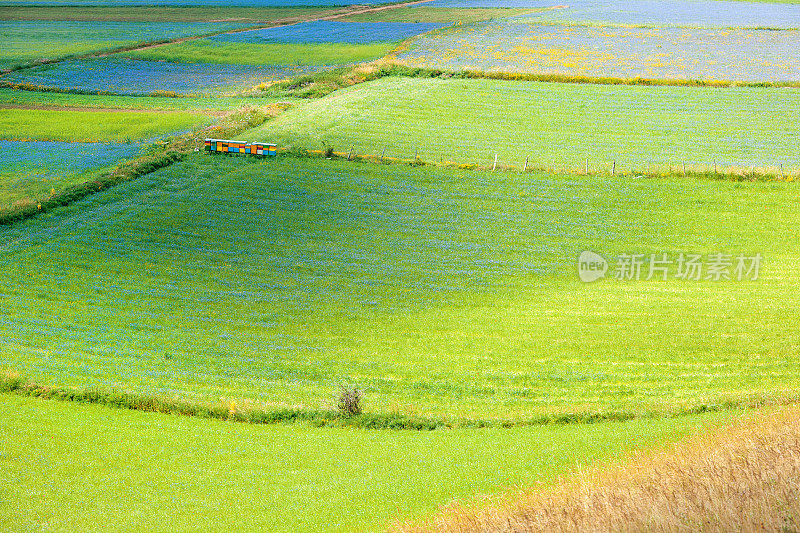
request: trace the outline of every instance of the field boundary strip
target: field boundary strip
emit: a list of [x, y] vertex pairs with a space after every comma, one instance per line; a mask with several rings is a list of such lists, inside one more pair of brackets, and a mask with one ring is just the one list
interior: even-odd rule
[[552, 425], [587, 424], [606, 422], [623, 422], [638, 419], [664, 419], [716, 412], [740, 411], [777, 406], [797, 406], [800, 402], [800, 397], [784, 396], [729, 399], [715, 403], [705, 403], [669, 411], [650, 411], [639, 414], [627, 411], [567, 412], [541, 415], [533, 418], [509, 419], [445, 419], [395, 413], [375, 413], [363, 412], [357, 415], [346, 415], [334, 410], [286, 408], [267, 410], [256, 407], [249, 400], [223, 399], [216, 405], [155, 395], [88, 388], [48, 386], [29, 381], [12, 371], [2, 371], [0, 375], [0, 393], [53, 400], [102, 405], [115, 408], [254, 424], [270, 424], [303, 422], [315, 427], [356, 427], [364, 429], [428, 431], [459, 428], [468, 429], [499, 428], [503, 429]]
[[[385, 57], [371, 62], [325, 72], [302, 75], [291, 79], [274, 82], [259, 89], [263, 95], [312, 99], [325, 97], [339, 89], [387, 77], [455, 79], [483, 79], [504, 81], [533, 82], [591, 85], [607, 85], [665, 87], [689, 87], [723, 89], [730, 88], [783, 88], [800, 89], [800, 81], [772, 82], [753, 82], [721, 80], [675, 79], [597, 77], [578, 75], [478, 71], [465, 69], [455, 70], [410, 66], [392, 57], [393, 52]], [[24, 89], [35, 91], [46, 91], [51, 89], [34, 86], [13, 86], [0, 80], [0, 87]], [[56, 92], [70, 92], [59, 89], [52, 89]]]
[[790, 172], [775, 166], [757, 167], [750, 167], [702, 165], [683, 165], [679, 163], [668, 167], [653, 165], [649, 168], [630, 171], [625, 175], [621, 172], [589, 166], [557, 169], [543, 166], [532, 160], [522, 167], [499, 161], [493, 164], [463, 163], [443, 160], [439, 162], [427, 160], [417, 157], [408, 159], [370, 154], [360, 154], [354, 151], [354, 147], [348, 151], [322, 150], [300, 147], [280, 147], [277, 152], [298, 157], [338, 159], [356, 163], [382, 164], [386, 165], [397, 164], [486, 172], [513, 172], [522, 173], [535, 172], [559, 175], [584, 176], [610, 176], [625, 177], [636, 179], [684, 178], [739, 182], [800, 182], [800, 169]]
[[411, 66], [398, 59], [391, 58], [391, 54], [386, 57], [396, 65], [419, 71], [419, 75], [409, 77], [444, 77], [470, 79], [487, 79], [509, 81], [529, 81], [599, 85], [656, 86], [674, 86], [708, 88], [800, 88], [800, 81], [750, 81], [665, 78], [656, 78], [634, 77], [630, 78], [560, 74], [545, 74], [508, 71], [486, 71], [466, 69], [458, 70], [437, 69]]

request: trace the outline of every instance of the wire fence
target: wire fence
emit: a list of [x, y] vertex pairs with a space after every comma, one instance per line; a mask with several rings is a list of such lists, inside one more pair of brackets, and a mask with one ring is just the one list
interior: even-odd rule
[[493, 171], [542, 172], [575, 175], [602, 175], [628, 177], [714, 177], [746, 181], [800, 181], [800, 164], [775, 163], [756, 165], [733, 164], [721, 161], [699, 162], [685, 161], [658, 161], [629, 163], [622, 159], [595, 160], [587, 157], [570, 161], [547, 162], [530, 155], [520, 155], [513, 159], [495, 154], [489, 158], [476, 158], [470, 161], [419, 148], [403, 151], [387, 145], [379, 151], [359, 150], [356, 145], [343, 150], [337, 150], [329, 146], [324, 150], [308, 149], [309, 153], [354, 161], [366, 160], [383, 164], [400, 163], [422, 166], [428, 165], [452, 168], [489, 170]]

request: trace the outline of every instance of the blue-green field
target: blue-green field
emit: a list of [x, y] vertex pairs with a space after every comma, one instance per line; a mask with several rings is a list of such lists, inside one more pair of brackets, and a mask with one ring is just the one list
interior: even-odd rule
[[[482, 504], [518, 502], [525, 491], [548, 490], [596, 467], [639, 468], [631, 457], [716, 431], [752, 414], [767, 418], [800, 400], [800, 319], [791, 306], [800, 289], [799, 94], [792, 40], [800, 30], [797, 2], [581, 1], [558, 7], [531, 0], [436, 0], [411, 6], [308, 0], [225, 1], [133, 0], [123, 6], [104, 0], [9, 0], [0, 9], [0, 463], [0, 531], [384, 531], [403, 521], [428, 522], [445, 506], [466, 505], [464, 524]], [[278, 144], [277, 157], [230, 156], [203, 152], [205, 137]], [[773, 494], [774, 464], [736, 490]], [[678, 490], [706, 486], [702, 468]], [[697, 524], [728, 523], [701, 508]], [[342, 393], [349, 390], [361, 405], [342, 405]], [[764, 505], [764, 512], [785, 517], [788, 509]]]
[[179, 23], [167, 22], [91, 21], [22, 21], [18, 20], [8, 21], [0, 20], [0, 41], [3, 45], [0, 49], [0, 69], [21, 65], [38, 60], [50, 60], [71, 55], [110, 50], [139, 43], [165, 40], [188, 36], [215, 33], [242, 27], [244, 24], [230, 23], [184, 22]]
[[431, 162], [449, 161], [490, 166], [496, 154], [500, 163], [523, 169], [526, 158], [535, 166], [557, 171], [584, 171], [587, 158], [591, 172], [611, 173], [616, 161], [616, 172], [673, 171], [685, 163], [689, 169], [712, 169], [715, 162], [721, 167], [771, 167], [774, 174], [782, 163], [786, 172], [800, 170], [794, 142], [800, 131], [794, 117], [800, 110], [800, 92], [789, 88], [731, 88], [657, 87], [553, 83], [479, 79], [429, 79], [388, 77], [350, 87], [291, 110], [253, 134], [287, 145], [319, 149], [330, 145], [338, 151], [408, 159], [418, 158]]
[[[798, 343], [784, 334], [797, 320], [784, 312], [784, 302], [798, 289], [797, 246], [790, 227], [798, 216], [793, 183], [741, 184], [691, 180], [638, 180], [620, 177], [595, 178], [447, 170], [287, 158], [260, 162], [201, 153], [163, 170], [48, 215], [2, 230], [3, 267], [0, 363], [44, 384], [88, 385], [217, 402], [220, 397], [248, 399], [266, 406], [330, 407], [338, 382], [358, 383], [365, 388], [367, 410], [455, 417], [524, 418], [547, 413], [623, 411], [671, 411], [730, 398], [794, 396]], [[623, 253], [678, 254], [763, 254], [764, 264], [758, 280], [701, 281], [670, 280], [579, 282], [577, 256], [588, 248], [611, 258]]]

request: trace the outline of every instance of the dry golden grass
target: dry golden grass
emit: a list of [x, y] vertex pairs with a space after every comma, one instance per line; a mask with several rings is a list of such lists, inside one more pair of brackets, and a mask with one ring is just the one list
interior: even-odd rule
[[399, 525], [396, 529], [405, 533], [530, 532], [673, 532], [696, 531], [712, 532], [751, 531], [800, 532], [800, 408], [789, 408], [778, 413], [745, 422], [715, 434], [696, 438], [657, 452], [643, 453], [620, 465], [575, 474], [552, 489], [527, 492], [491, 506], [482, 508], [455, 507], [447, 509], [428, 523]]

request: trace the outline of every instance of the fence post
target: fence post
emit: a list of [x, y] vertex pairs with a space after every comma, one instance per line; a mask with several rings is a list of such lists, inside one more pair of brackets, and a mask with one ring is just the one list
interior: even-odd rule
[[414, 161], [416, 162], [418, 158], [418, 148], [415, 148], [415, 152]]
[[686, 175], [686, 165], [684, 160], [683, 165], [683, 170], [682, 168], [683, 172], [681, 173], [683, 173], [683, 177], [687, 176]]
[[524, 165], [523, 172], [524, 174], [527, 170], [528, 162], [529, 162], [529, 158], [530, 157], [526, 156], [525, 164]]
[[348, 154], [347, 160], [350, 161], [351, 159], [352, 154], [353, 150], [353, 148], [352, 146]]
[[616, 161], [614, 160], [612, 164], [612, 176], [616, 175], [615, 174], [616, 165]]
[[497, 164], [498, 155], [496, 154], [495, 154], [493, 167], [492, 170], [493, 171], [495, 171]]
[[383, 162], [386, 149], [386, 147], [385, 146], [381, 154], [380, 161], [382, 164]]

